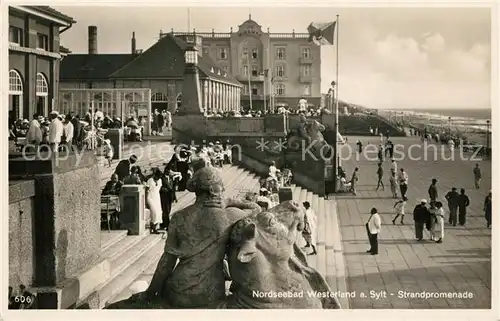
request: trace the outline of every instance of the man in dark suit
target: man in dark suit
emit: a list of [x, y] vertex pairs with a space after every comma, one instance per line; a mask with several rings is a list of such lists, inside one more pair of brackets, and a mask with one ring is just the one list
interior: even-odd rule
[[107, 182], [102, 192], [103, 197], [104, 196], [109, 195], [113, 195], [118, 196], [120, 192], [121, 188], [123, 184], [118, 180], [118, 176], [114, 173], [111, 177], [110, 181]]
[[72, 116], [70, 122], [72, 123], [73, 127], [72, 145], [77, 147], [79, 149], [83, 148], [82, 147], [82, 143], [84, 138], [84, 130], [82, 125], [78, 116]]
[[161, 224], [161, 228], [168, 230], [170, 211], [171, 213], [172, 204], [177, 201], [175, 190], [175, 186], [173, 178], [170, 175], [170, 171], [166, 167], [162, 177], [162, 186], [160, 190], [160, 194], [162, 211], [162, 219], [163, 223]]
[[419, 242], [423, 240], [423, 232], [426, 222], [428, 222], [430, 215], [429, 211], [427, 207], [427, 200], [423, 199], [422, 199], [420, 204], [416, 205], [414, 209], [413, 214], [415, 225], [415, 230], [416, 238]]
[[116, 168], [114, 173], [117, 175], [119, 180], [123, 181], [124, 178], [130, 174], [130, 167], [131, 165], [136, 163], [137, 161], [137, 157], [136, 155], [132, 155], [129, 159], [121, 160], [118, 164]]

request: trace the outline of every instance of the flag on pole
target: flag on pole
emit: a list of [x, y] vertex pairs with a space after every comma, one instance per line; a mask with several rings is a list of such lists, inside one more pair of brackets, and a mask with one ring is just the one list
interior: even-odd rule
[[314, 22], [309, 25], [307, 29], [309, 34], [309, 41], [319, 46], [326, 45], [334, 45], [334, 37], [335, 33], [336, 21], [332, 22], [324, 23], [318, 23]]

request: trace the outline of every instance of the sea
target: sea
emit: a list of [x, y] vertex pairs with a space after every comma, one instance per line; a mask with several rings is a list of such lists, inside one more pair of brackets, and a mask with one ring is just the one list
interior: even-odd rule
[[491, 108], [485, 108], [482, 109], [474, 108], [467, 109], [463, 108], [444, 108], [440, 109], [434, 108], [418, 108], [420, 109], [379, 110], [379, 114], [382, 116], [391, 117], [403, 117], [417, 123], [426, 123], [431, 125], [451, 127], [464, 130], [475, 130], [484, 131], [488, 130], [487, 122], [491, 123]]
[[[479, 120], [491, 120], [491, 108], [484, 108], [480, 109], [474, 108], [468, 109], [462, 108], [452, 109], [448, 108], [438, 109], [432, 109], [417, 109], [412, 111], [418, 112], [444, 116], [449, 117], [467, 118], [471, 118]], [[401, 111], [410, 111], [402, 109]]]

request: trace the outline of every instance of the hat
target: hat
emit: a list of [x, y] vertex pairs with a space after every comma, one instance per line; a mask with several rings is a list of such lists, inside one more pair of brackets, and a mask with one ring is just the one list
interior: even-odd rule
[[215, 144], [220, 144], [220, 141], [216, 141]]
[[310, 203], [307, 201], [306, 201], [302, 203], [304, 207], [310, 207]]
[[268, 190], [267, 189], [263, 187], [263, 188], [260, 189], [260, 192], [264, 192]]
[[425, 199], [421, 199], [421, 203], [424, 204], [428, 203], [427, 202], [427, 200]]
[[59, 116], [59, 113], [57, 111], [53, 111], [49, 114]]
[[130, 158], [130, 160], [134, 161], [134, 162], [138, 160], [136, 159], [138, 159], [136, 155], [131, 155]]
[[111, 140], [110, 139], [105, 139], [104, 142], [108, 143], [106, 144], [111, 144]]
[[211, 142], [210, 141], [209, 146], [213, 146], [214, 144], [215, 143]]

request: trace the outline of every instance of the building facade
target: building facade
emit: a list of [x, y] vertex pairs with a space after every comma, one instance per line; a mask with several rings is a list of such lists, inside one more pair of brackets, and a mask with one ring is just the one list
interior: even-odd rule
[[61, 33], [69, 29], [75, 22], [72, 18], [46, 6], [9, 6], [9, 118], [10, 122], [20, 118], [31, 119], [34, 113], [47, 116], [53, 106], [57, 104], [59, 85], [60, 52], [59, 37]]
[[[90, 26], [89, 31], [89, 54], [68, 54], [61, 63], [61, 70], [60, 85], [62, 89], [126, 89], [133, 93], [135, 89], [151, 89], [151, 101], [152, 109], [163, 110], [167, 109], [173, 112], [182, 105], [182, 97], [185, 66], [184, 50], [188, 47], [183, 35], [176, 37], [170, 34], [163, 37], [151, 47], [143, 52], [135, 49], [136, 38], [134, 34], [131, 43], [131, 52], [123, 54], [98, 54], [97, 41], [97, 28]], [[223, 112], [239, 109], [240, 95], [242, 84], [228, 72], [223, 69], [209, 57], [201, 57], [201, 50], [198, 62], [198, 68], [202, 101], [202, 107], [209, 113], [217, 111]], [[115, 101], [103, 101], [101, 95], [93, 101], [96, 107], [113, 116], [120, 113]], [[136, 94], [124, 95], [124, 99], [129, 99], [133, 100]], [[195, 37], [200, 44], [201, 38]]]
[[[319, 106], [321, 99], [321, 55], [319, 46], [309, 43], [309, 33], [277, 33], [263, 32], [262, 27], [252, 20], [251, 16], [234, 33], [231, 27], [230, 33], [200, 32], [195, 33], [202, 38], [198, 45], [203, 57], [210, 57], [225, 71], [232, 74], [243, 84], [241, 106], [250, 107], [250, 97], [252, 109], [262, 109], [271, 107], [288, 106], [292, 108], [297, 108], [299, 99], [303, 98], [307, 100], [310, 105]], [[182, 32], [172, 32], [167, 34], [160, 33], [160, 37], [172, 34], [179, 36], [186, 34]]]

